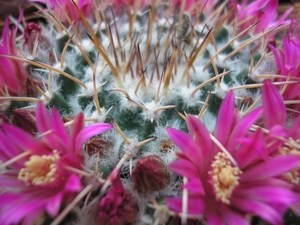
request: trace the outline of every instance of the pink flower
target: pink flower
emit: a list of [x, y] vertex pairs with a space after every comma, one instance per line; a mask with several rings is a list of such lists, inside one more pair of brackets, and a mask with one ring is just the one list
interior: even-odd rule
[[113, 225], [121, 225], [134, 224], [137, 215], [139, 211], [139, 208], [136, 202], [130, 193], [125, 190], [122, 183], [120, 178], [118, 169], [114, 169], [107, 179], [111, 182], [111, 187], [108, 191], [105, 196], [101, 198], [98, 204], [97, 214], [95, 219], [98, 224]]
[[[260, 128], [251, 133], [249, 129], [262, 112], [262, 108], [257, 108], [242, 119], [234, 109], [234, 98], [232, 90], [228, 94], [221, 105], [214, 134], [215, 138], [224, 148], [222, 151], [216, 141], [212, 142], [212, 138], [203, 124], [193, 116], [188, 115], [186, 119], [189, 131], [189, 135], [181, 131], [170, 128], [167, 130], [174, 143], [179, 147], [181, 151], [177, 152], [178, 160], [170, 164], [170, 169], [187, 178], [188, 182], [183, 187], [188, 191], [187, 210], [189, 214], [203, 215], [209, 225], [214, 224], [249, 224], [246, 215], [250, 215], [254, 214], [275, 225], [282, 224], [282, 214], [289, 206], [289, 205], [297, 200], [297, 195], [289, 189], [291, 184], [277, 177], [283, 173], [290, 170], [300, 163], [300, 156], [292, 155], [283, 155], [276, 157], [270, 158], [266, 147], [264, 144], [264, 136]], [[166, 199], [170, 208], [178, 212], [182, 212], [183, 197]]]
[[67, 169], [67, 167], [75, 168], [80, 170], [83, 163], [83, 156], [81, 152], [81, 148], [84, 142], [91, 137], [112, 128], [112, 125], [104, 123], [94, 124], [84, 128], [84, 118], [81, 112], [74, 120], [69, 134], [63, 123], [57, 110], [53, 108], [51, 116], [49, 115], [44, 105], [39, 101], [36, 110], [36, 118], [37, 128], [40, 134], [48, 132], [40, 137], [35, 137], [24, 131], [16, 127], [6, 124], [2, 124], [0, 132], [0, 160], [4, 163], [19, 156], [19, 160], [9, 165], [7, 170], [0, 173], [0, 186], [2, 190], [0, 197], [1, 206], [0, 211], [0, 224], [7, 225], [20, 223], [25, 225], [30, 224], [40, 215], [45, 211], [49, 216], [54, 217], [58, 214], [61, 204], [69, 202], [81, 188], [80, 177], [76, 174]]
[[[37, 2], [42, 3], [48, 5], [49, 8], [54, 10], [55, 14], [55, 16], [58, 16], [60, 20], [64, 22], [65, 24], [70, 25], [69, 21], [65, 18], [67, 14], [71, 21], [72, 22], [76, 22], [80, 20], [80, 15], [76, 8], [71, 0], [59, 0], [61, 1], [53, 0], [29, 0], [29, 2]], [[91, 17], [93, 14], [93, 8], [94, 4], [93, 0], [77, 0], [79, 1], [75, 1], [78, 7], [84, 16], [87, 18]]]
[[[19, 95], [23, 95], [27, 93], [27, 85], [28, 75], [22, 63], [14, 60], [8, 59], [0, 56], [0, 96], [6, 95], [8, 94], [14, 96]], [[16, 41], [17, 26], [13, 31], [9, 32], [9, 21], [6, 17], [5, 24], [3, 30], [2, 36], [2, 40], [0, 43], [0, 55], [16, 56], [19, 57], [16, 45]], [[22, 11], [19, 18], [19, 23], [22, 17]], [[9, 91], [6, 94], [6, 88]]]
[[[282, 75], [286, 75], [287, 77], [283, 78], [275, 79], [275, 81], [286, 81], [288, 78], [288, 76], [300, 78], [300, 65], [299, 61], [300, 53], [300, 37], [294, 36], [300, 26], [300, 24], [298, 24], [294, 32], [291, 32], [288, 37], [283, 36], [283, 49], [276, 49], [272, 46], [269, 46], [273, 53], [277, 68], [277, 74]], [[299, 82], [295, 84], [289, 84], [285, 90], [282, 95], [285, 100], [291, 100], [300, 99], [299, 90], [300, 86]], [[299, 106], [295, 108], [299, 109]]]
[[281, 18], [277, 21], [277, 16], [278, 0], [263, 0], [251, 1], [251, 3], [247, 0], [242, 0], [241, 4], [237, 4], [238, 1], [234, 0], [231, 3], [236, 4], [236, 21], [238, 22], [240, 31], [244, 30], [253, 24], [257, 22], [259, 23], [254, 27], [253, 34], [257, 34], [280, 25], [290, 23], [290, 20], [286, 20], [287, 17], [292, 10], [292, 9], [287, 10], [285, 14], [283, 14]]
[[[300, 155], [299, 143], [300, 145], [300, 116], [293, 118], [293, 120], [289, 126], [287, 126], [287, 116], [285, 106], [282, 97], [277, 89], [270, 80], [265, 80], [264, 82], [262, 94], [264, 126], [269, 130], [268, 138], [266, 141], [269, 147], [269, 151], [276, 155], [284, 155], [291, 154]], [[285, 180], [289, 182], [295, 192], [300, 193], [300, 167], [298, 166], [290, 170], [283, 174], [281, 177]], [[297, 203], [291, 206], [300, 216], [300, 196]]]

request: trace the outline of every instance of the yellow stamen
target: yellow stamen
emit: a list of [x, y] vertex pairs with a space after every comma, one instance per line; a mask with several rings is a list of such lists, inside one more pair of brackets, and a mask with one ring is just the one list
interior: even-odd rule
[[28, 185], [45, 185], [53, 183], [56, 179], [55, 179], [58, 167], [59, 166], [55, 163], [59, 160], [60, 157], [57, 151], [58, 150], [54, 150], [52, 155], [45, 155], [41, 156], [37, 155], [32, 155], [28, 161], [24, 163], [26, 167], [21, 169], [18, 175], [18, 179], [25, 182], [27, 186]]
[[[297, 139], [296, 141], [291, 138], [289, 138], [289, 140], [285, 142], [283, 146], [279, 149], [279, 153], [283, 155], [292, 154], [296, 155], [300, 155], [300, 139]], [[297, 166], [291, 170], [283, 174], [283, 178], [291, 183], [296, 185], [300, 184], [300, 178], [299, 173], [300, 165], [298, 166]]]
[[215, 157], [215, 158], [211, 166], [213, 170], [209, 171], [210, 176], [211, 175], [213, 186], [215, 192], [216, 198], [226, 204], [230, 204], [230, 198], [232, 193], [236, 187], [239, 183], [240, 176], [239, 178], [239, 176], [242, 172], [237, 167], [233, 165], [225, 153], [221, 152], [219, 152]]

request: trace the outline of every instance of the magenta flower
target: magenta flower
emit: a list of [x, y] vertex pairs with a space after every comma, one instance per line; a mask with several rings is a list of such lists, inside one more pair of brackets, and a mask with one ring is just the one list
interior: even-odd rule
[[83, 163], [83, 156], [81, 152], [81, 148], [84, 142], [91, 137], [114, 127], [110, 124], [102, 123], [94, 124], [84, 128], [84, 118], [82, 112], [75, 118], [70, 133], [67, 132], [57, 110], [53, 108], [51, 116], [49, 115], [44, 105], [39, 101], [36, 110], [36, 118], [37, 128], [40, 134], [47, 132], [49, 133], [37, 138], [18, 128], [7, 124], [2, 124], [0, 132], [0, 160], [4, 163], [19, 156], [19, 159], [9, 165], [7, 170], [0, 173], [0, 183], [1, 191], [0, 200], [1, 204], [0, 213], [0, 224], [7, 225], [20, 223], [25, 225], [30, 224], [40, 215], [44, 212], [54, 218], [59, 212], [61, 204], [69, 202], [81, 188], [80, 177], [66, 168], [69, 167], [80, 169]]
[[97, 224], [114, 225], [121, 225], [134, 224], [137, 215], [139, 211], [139, 208], [135, 200], [130, 193], [125, 190], [122, 183], [120, 178], [118, 169], [114, 169], [107, 179], [111, 182], [111, 187], [108, 191], [105, 196], [101, 198], [99, 202], [95, 220], [96, 220]]
[[[300, 151], [299, 145], [300, 143], [300, 116], [296, 117], [293, 121], [287, 128], [286, 123], [287, 118], [285, 106], [282, 98], [277, 88], [273, 84], [271, 80], [265, 80], [264, 82], [262, 94], [264, 126], [269, 130], [268, 139], [265, 140], [269, 146], [269, 150], [276, 155], [283, 155], [292, 154], [299, 155]], [[299, 166], [295, 168], [288, 171], [282, 175], [282, 178], [287, 181], [291, 184], [295, 192], [300, 193], [300, 170]], [[300, 196], [297, 202], [291, 206], [300, 216]]]
[[[300, 65], [299, 61], [300, 53], [300, 36], [295, 36], [296, 31], [300, 29], [295, 29], [295, 31], [290, 33], [288, 37], [284, 36], [283, 39], [283, 49], [276, 49], [272, 46], [269, 46], [273, 53], [277, 68], [277, 74], [282, 75], [286, 75], [286, 78], [280, 78], [275, 81], [285, 81], [289, 78], [287, 76], [300, 78]], [[299, 90], [300, 86], [299, 82], [295, 84], [289, 84], [285, 90], [282, 95], [285, 100], [293, 100], [300, 99]], [[298, 24], [296, 28], [300, 28], [300, 24]], [[295, 108], [299, 109], [299, 106]]]
[[[294, 168], [300, 161], [300, 156], [292, 155], [283, 155], [276, 157], [270, 158], [266, 147], [264, 144], [264, 137], [261, 128], [252, 133], [248, 130], [261, 114], [263, 108], [257, 108], [242, 119], [234, 109], [234, 98], [232, 90], [228, 94], [221, 105], [214, 134], [217, 141], [212, 142], [212, 138], [203, 124], [193, 116], [188, 115], [186, 119], [189, 131], [189, 135], [181, 131], [170, 128], [167, 130], [174, 143], [182, 150], [176, 154], [180, 159], [170, 164], [170, 169], [187, 178], [188, 182], [183, 187], [188, 191], [187, 210], [189, 214], [203, 215], [209, 225], [221, 224], [249, 224], [247, 215], [257, 215], [274, 225], [278, 224], [282, 224], [282, 214], [289, 206], [289, 205], [297, 200], [297, 195], [291, 191], [289, 183], [279, 178], [279, 175]], [[182, 212], [183, 198], [171, 198], [166, 200], [171, 209], [178, 212]], [[225, 148], [220, 150], [220, 143]]]
[[251, 1], [251, 3], [247, 0], [242, 0], [241, 4], [237, 4], [239, 1], [233, 0], [232, 4], [236, 4], [236, 21], [238, 22], [240, 31], [244, 30], [253, 24], [257, 22], [259, 23], [254, 27], [253, 34], [257, 34], [280, 25], [286, 24], [290, 23], [290, 20], [286, 20], [287, 16], [289, 15], [292, 10], [292, 8], [286, 11], [278, 21], [277, 16], [278, 0], [263, 0]]
[[[80, 20], [80, 15], [76, 8], [71, 0], [59, 0], [61, 1], [53, 0], [29, 0], [29, 2], [37, 2], [45, 4], [51, 9], [55, 12], [55, 16], [58, 16], [60, 20], [64, 23], [68, 25], [70, 25], [69, 21], [66, 19], [66, 15], [70, 18], [71, 22], [76, 22]], [[91, 17], [93, 14], [93, 10], [94, 4], [93, 0], [77, 0], [79, 1], [75, 1], [78, 7], [84, 16], [87, 18]]]
[[[0, 96], [6, 95], [8, 94], [14, 96], [19, 95], [23, 95], [27, 93], [27, 85], [28, 75], [22, 63], [17, 61], [1, 57], [0, 58]], [[9, 32], [9, 22], [8, 18], [6, 18], [2, 36], [2, 40], [0, 43], [0, 55], [16, 56], [19, 57], [16, 45], [16, 41], [17, 26], [13, 31]], [[19, 18], [19, 23], [22, 16], [22, 11]], [[6, 88], [9, 91], [6, 94]]]

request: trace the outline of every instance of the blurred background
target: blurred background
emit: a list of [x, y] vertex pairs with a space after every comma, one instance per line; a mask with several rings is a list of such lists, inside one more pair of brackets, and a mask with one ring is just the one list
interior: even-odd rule
[[[32, 4], [28, 3], [27, 4], [27, 0], [0, 0], [0, 35], [2, 30], [4, 22], [5, 16], [9, 14], [13, 15], [16, 19], [18, 17], [19, 9], [25, 9], [25, 18], [27, 19], [31, 19], [35, 17], [36, 8], [30, 5]], [[285, 10], [292, 6], [295, 6], [294, 13], [298, 14], [297, 16], [300, 20], [300, 0], [280, 0], [280, 6], [278, 10], [279, 13], [281, 14], [285, 12]]]

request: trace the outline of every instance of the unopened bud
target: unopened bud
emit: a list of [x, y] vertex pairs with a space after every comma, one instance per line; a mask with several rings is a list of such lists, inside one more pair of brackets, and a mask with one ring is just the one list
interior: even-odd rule
[[167, 167], [164, 162], [159, 156], [155, 155], [148, 155], [150, 156], [143, 157], [139, 159], [138, 160], [132, 172], [131, 177], [133, 184], [134, 189], [140, 193], [145, 195], [155, 191], [159, 191], [165, 188], [170, 182], [170, 175], [168, 170]]
[[30, 22], [26, 24], [23, 35], [24, 39], [24, 45], [27, 45], [32, 51], [34, 44], [35, 41], [41, 33], [42, 32], [42, 28], [36, 23], [32, 22]]
[[134, 224], [139, 211], [139, 208], [136, 202], [132, 195], [124, 189], [124, 188], [117, 170], [114, 170], [108, 179], [109, 179], [111, 183], [111, 187], [106, 194], [101, 198], [99, 202], [95, 220], [97, 224], [114, 225], [121, 225]]
[[[42, 34], [42, 29], [38, 24], [33, 22], [30, 22], [26, 24], [23, 35], [24, 41], [23, 48], [28, 51], [34, 56], [41, 57], [48, 57], [49, 59], [49, 63], [53, 63], [52, 56], [51, 58], [53, 46], [51, 43], [50, 39], [46, 36]], [[42, 51], [43, 56], [36, 52], [42, 50], [41, 53]]]
[[14, 109], [12, 112], [12, 121], [13, 125], [14, 125], [32, 134], [36, 134], [37, 133], [36, 120], [35, 115], [35, 111], [32, 109], [25, 109], [19, 108], [21, 109]]

